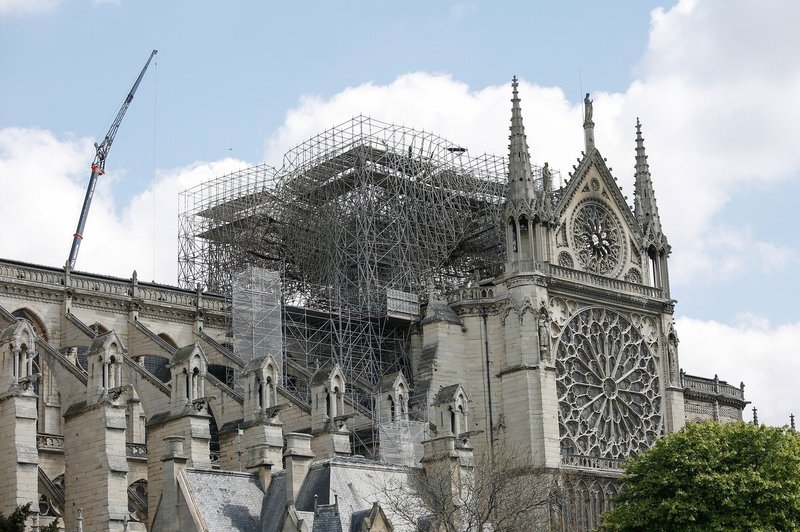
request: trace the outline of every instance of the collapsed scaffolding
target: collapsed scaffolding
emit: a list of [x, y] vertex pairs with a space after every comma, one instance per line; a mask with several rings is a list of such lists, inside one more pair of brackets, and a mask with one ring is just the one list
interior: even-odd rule
[[307, 396], [307, 379], [314, 370], [330, 361], [339, 363], [350, 384], [351, 402], [368, 419], [375, 419], [370, 392], [382, 376], [401, 370], [410, 379], [406, 358], [409, 324], [419, 318], [420, 303], [431, 290], [441, 292], [490, 275], [504, 259], [500, 213], [505, 196], [506, 159], [492, 155], [470, 156], [464, 148], [433, 134], [359, 116], [312, 138], [286, 153], [281, 169], [260, 164], [205, 183], [181, 193], [179, 281], [183, 287], [197, 287], [231, 296], [235, 273], [253, 266], [280, 273], [285, 385], [301, 397]]

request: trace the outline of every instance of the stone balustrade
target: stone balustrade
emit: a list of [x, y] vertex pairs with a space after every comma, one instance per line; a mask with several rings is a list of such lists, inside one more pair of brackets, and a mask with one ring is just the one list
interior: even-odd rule
[[54, 452], [64, 453], [64, 435], [58, 435], [42, 433], [37, 433], [37, 447], [39, 451]]
[[682, 374], [682, 386], [689, 392], [718, 396], [725, 398], [734, 399], [740, 401], [744, 401], [744, 392], [742, 388], [731, 385], [724, 381], [719, 380], [718, 378], [711, 379]]
[[147, 460], [147, 445], [142, 443], [126, 443], [126, 454], [128, 458], [134, 459], [138, 459]]
[[[151, 302], [155, 304], [167, 304], [192, 308], [196, 306], [197, 294], [193, 291], [150, 283], [135, 283], [128, 279], [71, 272], [68, 278], [68, 287], [80, 292], [92, 292], [114, 297], [128, 298], [135, 297], [145, 302]], [[60, 269], [21, 263], [14, 261], [1, 261], [0, 266], [0, 279], [29, 282], [35, 284], [63, 288], [65, 283], [65, 273]], [[226, 310], [224, 298], [203, 293], [202, 307], [209, 311], [222, 312]]]
[[620, 470], [624, 460], [619, 459], [585, 456], [566, 453], [561, 453], [561, 461], [562, 465], [573, 467], [589, 469], [601, 469]]

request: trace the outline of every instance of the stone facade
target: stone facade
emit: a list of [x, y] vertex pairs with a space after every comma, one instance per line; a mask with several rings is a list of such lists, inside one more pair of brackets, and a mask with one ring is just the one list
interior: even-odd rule
[[[539, 467], [574, 472], [573, 499], [562, 520], [566, 529], [590, 529], [619, 488], [620, 463], [691, 420], [740, 421], [745, 391], [718, 380], [688, 376], [680, 371], [667, 264], [670, 247], [660, 224], [640, 123], [636, 129], [636, 189], [631, 209], [595, 144], [593, 120], [584, 122], [585, 150], [565, 186], [555, 191], [547, 165], [533, 173], [516, 81], [513, 88], [508, 184], [503, 216], [507, 259], [501, 270], [446, 294], [429, 293], [419, 320], [406, 316], [409, 374], [394, 373], [373, 384], [349, 380], [338, 365], [311, 366], [309, 361], [276, 362], [281, 355], [242, 360], [231, 349], [229, 304], [222, 296], [149, 283], [97, 275], [0, 260], [0, 468], [6, 480], [0, 486], [0, 512], [28, 502], [42, 509], [41, 524], [59, 515], [68, 530], [203, 530], [213, 526], [248, 529], [259, 519], [263, 530], [310, 530], [314, 522], [358, 523], [359, 530], [391, 530], [392, 511], [373, 494], [355, 497], [347, 515], [340, 514], [336, 474], [361, 490], [365, 474], [407, 478], [408, 468], [450, 459], [454, 464], [453, 490], [470, 466], [472, 450], [511, 444]], [[329, 476], [324, 502], [313, 499], [311, 476]], [[307, 397], [286, 386], [285, 371], [306, 384]], [[372, 443], [356, 445], [353, 435], [379, 429], [381, 434]], [[398, 465], [378, 464], [350, 454], [366, 450]], [[372, 395], [374, 420], [360, 401]], [[234, 511], [236, 493], [250, 503]]]

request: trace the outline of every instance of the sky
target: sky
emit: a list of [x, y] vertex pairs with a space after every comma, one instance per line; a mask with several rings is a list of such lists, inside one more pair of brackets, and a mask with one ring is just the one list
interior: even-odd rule
[[800, 33], [794, 30], [800, 7], [795, 0], [543, 1], [268, 2], [187, 0], [0, 0], [0, 166], [5, 228], [0, 234], [0, 257], [59, 267], [65, 263], [88, 181], [94, 142], [101, 140], [153, 48], [158, 50], [116, 137], [97, 187], [76, 269], [127, 277], [136, 269], [140, 279], [177, 283], [178, 192], [211, 179], [262, 162], [279, 167], [288, 148], [358, 114], [435, 132], [476, 154], [507, 152], [511, 76], [519, 76], [523, 115], [534, 164], [548, 163], [566, 176], [583, 148], [581, 122], [582, 94], [593, 93], [596, 145], [632, 200], [635, 122], [640, 117], [662, 223], [671, 245], [670, 276], [682, 367], [689, 373], [746, 383], [746, 397], [758, 408], [760, 421], [783, 426], [791, 413], [800, 414], [800, 314], [797, 272], [800, 265], [800, 234], [788, 220], [800, 194], [800, 53]]

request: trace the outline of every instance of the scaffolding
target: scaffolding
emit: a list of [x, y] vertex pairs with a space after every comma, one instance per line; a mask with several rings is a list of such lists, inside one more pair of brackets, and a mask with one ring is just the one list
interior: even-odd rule
[[266, 270], [248, 264], [243, 271], [234, 273], [232, 284], [232, 328], [234, 353], [245, 362], [271, 356], [279, 366], [283, 367], [283, 339], [280, 272]]
[[[504, 259], [502, 225], [499, 221], [505, 194], [506, 159], [491, 155], [471, 156], [465, 148], [433, 134], [358, 116], [310, 139], [286, 153], [280, 169], [264, 165], [243, 169], [181, 193], [179, 284], [231, 295], [234, 273], [253, 266], [281, 272], [285, 384], [300, 397], [307, 397], [304, 379], [328, 360], [338, 361], [350, 383], [352, 403], [369, 417], [372, 406], [369, 390], [386, 374], [402, 370], [411, 379], [406, 360], [408, 325], [419, 316], [420, 297], [432, 290], [443, 292], [495, 273]], [[541, 170], [534, 167], [537, 185], [541, 189]], [[377, 427], [370, 429], [377, 438]]]

